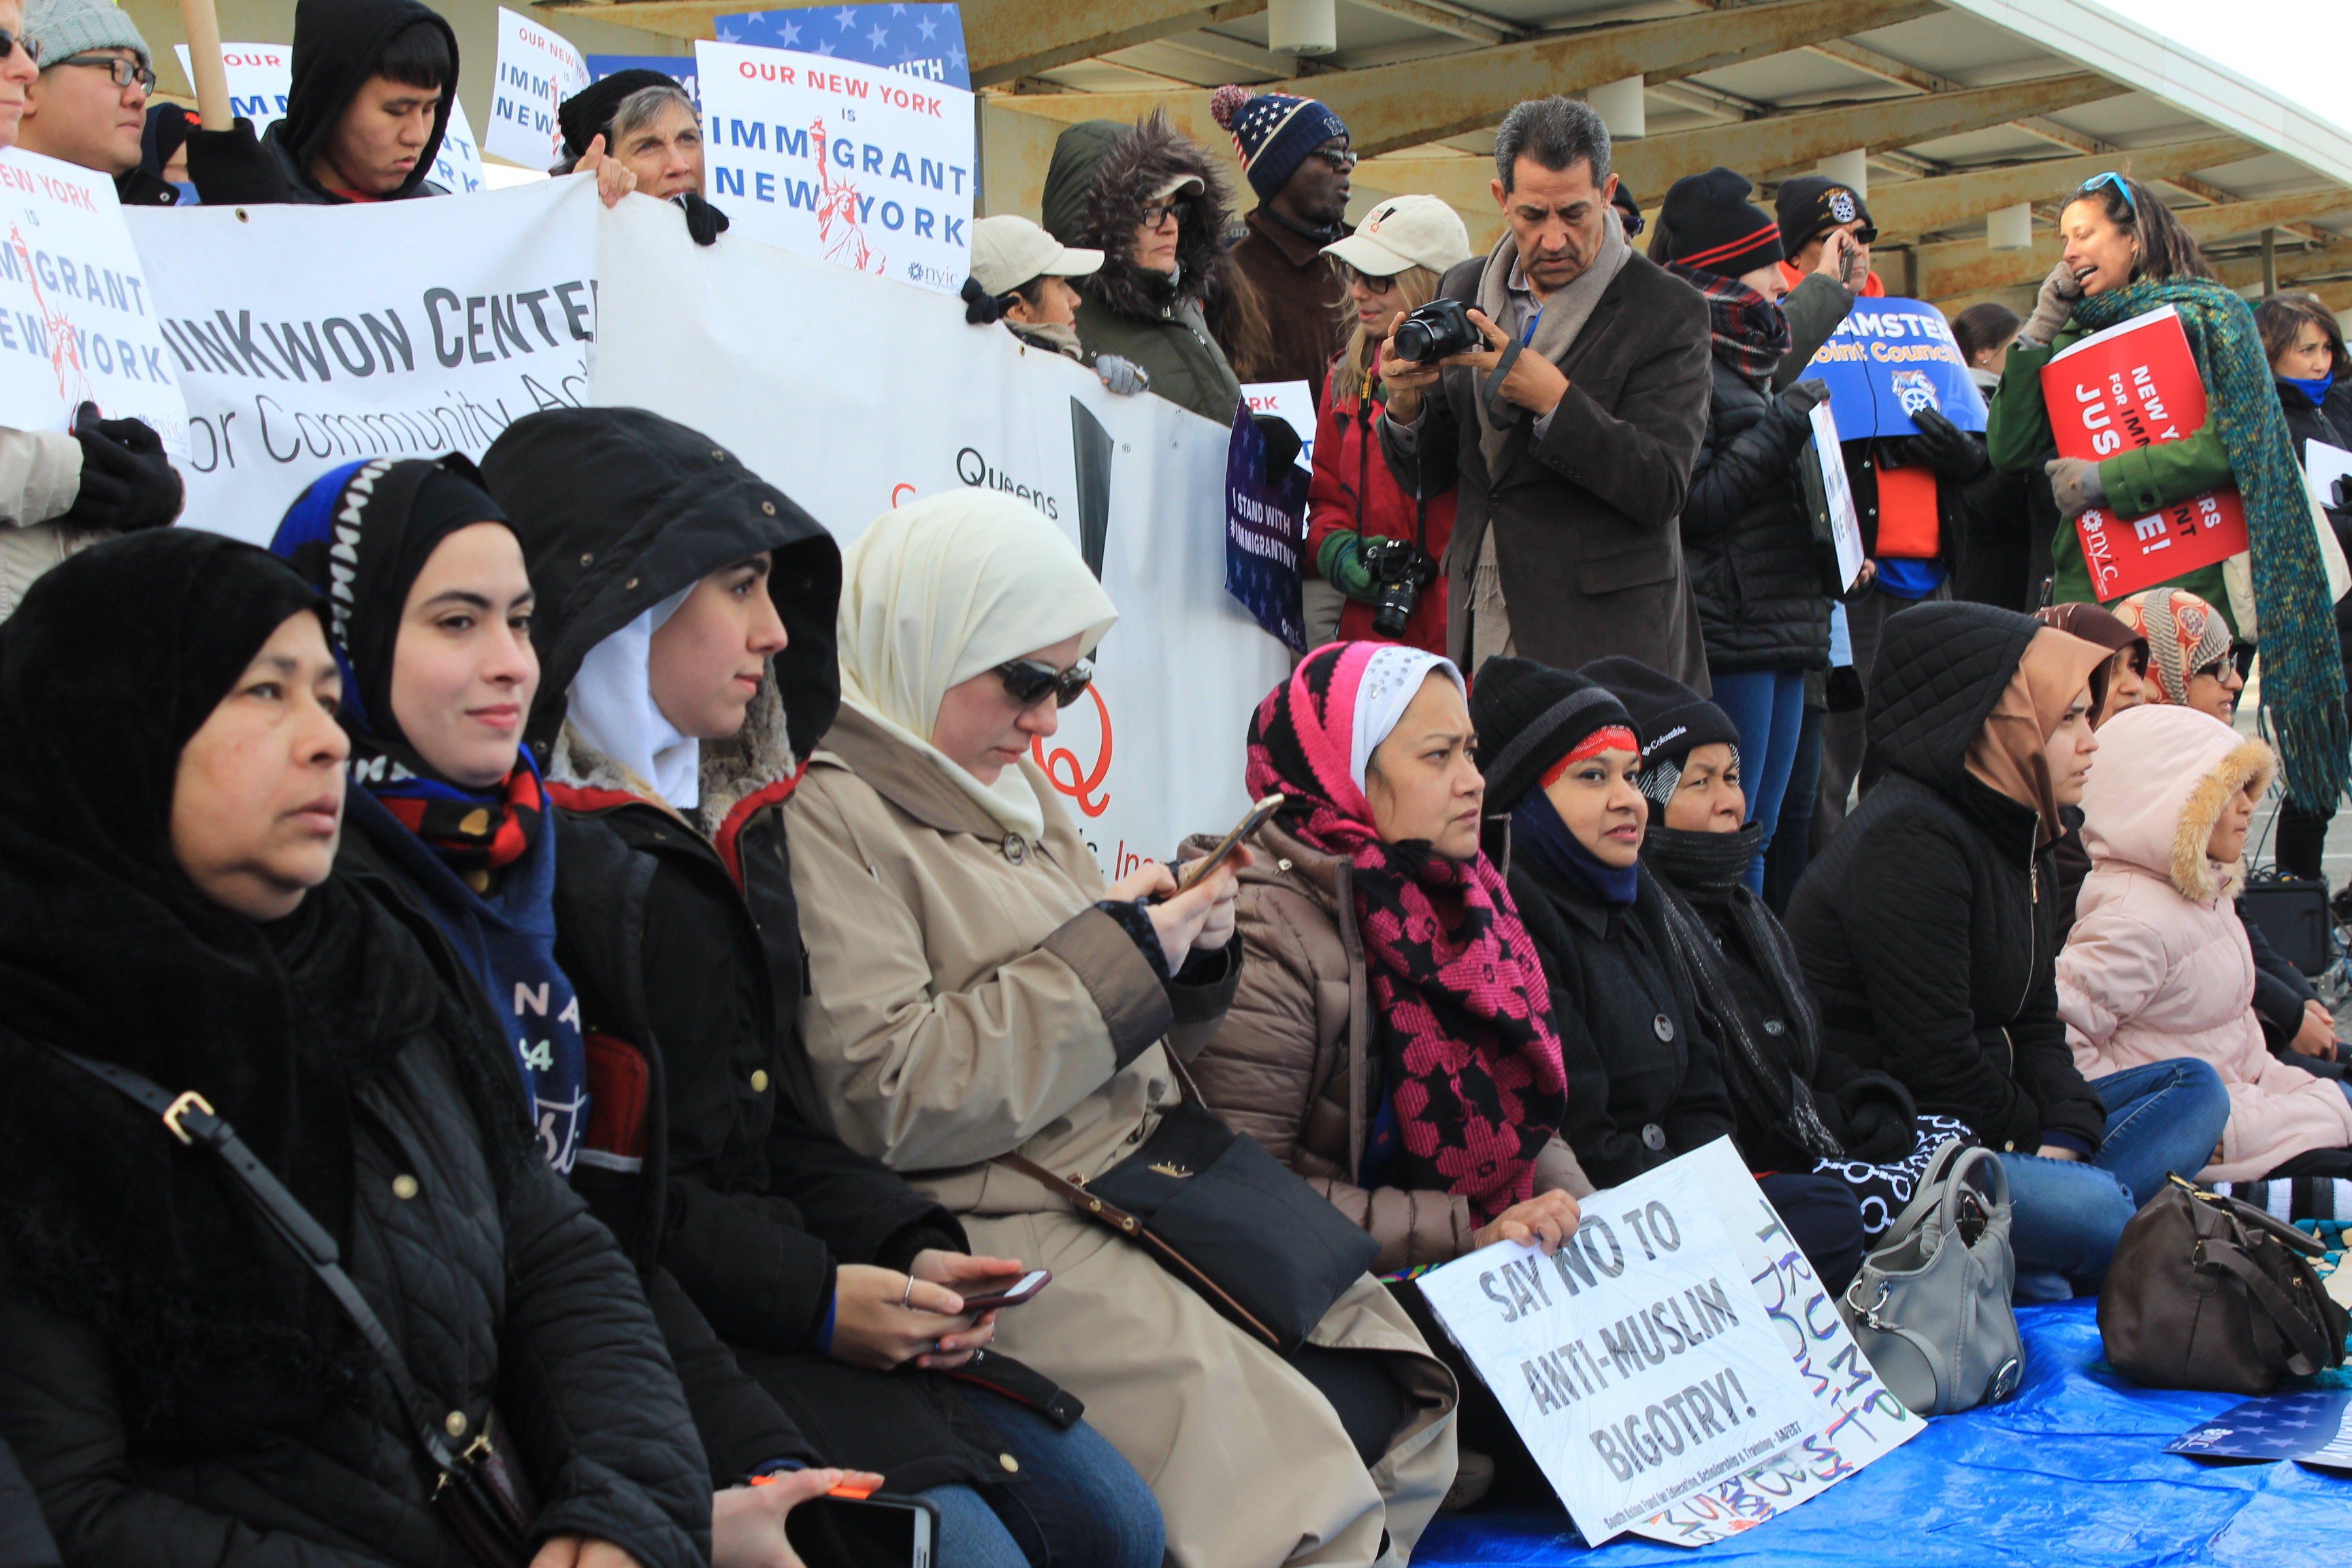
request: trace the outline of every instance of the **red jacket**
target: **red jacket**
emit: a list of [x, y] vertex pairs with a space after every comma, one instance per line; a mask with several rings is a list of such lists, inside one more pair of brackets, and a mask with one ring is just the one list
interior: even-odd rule
[[[1366, 416], [1357, 397], [1334, 401], [1335, 375], [1328, 374], [1318, 419], [1308, 503], [1307, 549], [1309, 570], [1317, 570], [1324, 542], [1336, 531], [1355, 531], [1364, 535], [1414, 539], [1428, 554], [1442, 563], [1454, 524], [1456, 497], [1454, 488], [1421, 504], [1403, 490], [1379, 450], [1377, 433], [1369, 428], [1382, 406], [1375, 397]], [[1446, 651], [1446, 585], [1442, 573], [1421, 594], [1401, 642], [1443, 656]], [[1342, 639], [1378, 640], [1372, 627], [1373, 607], [1349, 597], [1343, 608], [1338, 635]]]

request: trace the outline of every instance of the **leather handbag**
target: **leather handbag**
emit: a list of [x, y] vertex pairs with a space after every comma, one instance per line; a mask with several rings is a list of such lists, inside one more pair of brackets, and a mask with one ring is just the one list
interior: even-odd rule
[[2285, 1375], [2306, 1376], [2344, 1363], [2347, 1310], [2330, 1297], [2309, 1260], [2325, 1251], [2318, 1240], [2245, 1203], [2200, 1190], [2177, 1176], [2125, 1226], [2099, 1299], [2098, 1319], [2108, 1363], [2137, 1382], [2154, 1386], [2261, 1395], [2271, 1392]]
[[192, 1089], [175, 1095], [136, 1072], [53, 1046], [51, 1051], [152, 1112], [175, 1139], [216, 1155], [266, 1224], [303, 1260], [348, 1316], [380, 1363], [407, 1417], [412, 1435], [436, 1476], [432, 1503], [437, 1520], [478, 1568], [526, 1568], [533, 1555], [531, 1533], [540, 1508], [525, 1476], [495, 1442], [495, 1411], [472, 1428], [463, 1412], [446, 1411], [416, 1384], [394, 1342], [340, 1262], [339, 1245], [205, 1100]]
[[2006, 1173], [1992, 1152], [1952, 1139], [1935, 1150], [1911, 1203], [1898, 1215], [1839, 1301], [1842, 1315], [1885, 1384], [1914, 1412], [1926, 1416], [1954, 1413], [2010, 1397], [2021, 1384], [2025, 1358], [2011, 1304], [2015, 1268], [2011, 1244], [2011, 1206]]
[[1017, 1152], [996, 1161], [1048, 1186], [1078, 1212], [1142, 1247], [1229, 1319], [1286, 1358], [1295, 1352], [1339, 1297], [1365, 1274], [1377, 1255], [1377, 1243], [1299, 1176], [1276, 1161], [1256, 1141], [1228, 1127], [1202, 1103], [1189, 1075], [1171, 1054], [1169, 1061], [1185, 1098], [1163, 1113], [1154, 1131], [1133, 1153], [1092, 1179], [1061, 1176]]

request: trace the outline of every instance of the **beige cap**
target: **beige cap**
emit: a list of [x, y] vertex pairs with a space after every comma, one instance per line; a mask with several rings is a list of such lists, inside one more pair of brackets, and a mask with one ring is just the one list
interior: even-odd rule
[[1184, 174], [1171, 177], [1149, 193], [1149, 199], [1156, 203], [1182, 195], [1204, 194], [1206, 188], [1204, 183], [1198, 175]]
[[1462, 218], [1448, 204], [1432, 195], [1409, 195], [1385, 199], [1373, 207], [1354, 233], [1325, 247], [1324, 251], [1368, 276], [1388, 277], [1417, 265], [1442, 273], [1471, 257], [1468, 235]]
[[991, 296], [1003, 296], [1042, 276], [1079, 277], [1095, 273], [1105, 259], [1100, 250], [1066, 247], [1035, 223], [1020, 216], [1002, 215], [978, 220], [972, 226], [971, 274]]

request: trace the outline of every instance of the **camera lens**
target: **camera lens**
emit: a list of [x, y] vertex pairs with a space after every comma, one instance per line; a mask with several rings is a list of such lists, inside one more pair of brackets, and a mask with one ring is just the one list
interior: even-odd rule
[[1433, 344], [1431, 330], [1420, 321], [1410, 318], [1397, 328], [1395, 338], [1398, 355], [1417, 363], [1424, 363], [1430, 359]]

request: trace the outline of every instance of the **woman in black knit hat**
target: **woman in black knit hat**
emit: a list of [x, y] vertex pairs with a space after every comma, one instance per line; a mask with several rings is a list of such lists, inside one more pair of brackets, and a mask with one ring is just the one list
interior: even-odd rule
[[[1641, 850], [1643, 864], [1660, 890], [1669, 941], [1692, 981], [1703, 1026], [1718, 1047], [1736, 1117], [1734, 1137], [1742, 1155], [1777, 1205], [1792, 1209], [1806, 1198], [1805, 1184], [1831, 1177], [1852, 1188], [1861, 1210], [1861, 1239], [1878, 1236], [1910, 1200], [1917, 1175], [1940, 1142], [1970, 1136], [1966, 1125], [1948, 1118], [1917, 1116], [1909, 1091], [1885, 1074], [1864, 1072], [1822, 1047], [1820, 1020], [1786, 931], [1742, 878], [1761, 829], [1743, 820], [1742, 761], [1734, 727], [1719, 707], [1665, 674], [1622, 657], [1595, 661], [1580, 672], [1616, 694], [1633, 718], [1643, 752], [1639, 784], [1652, 813]], [[1814, 1262], [1838, 1250], [1824, 1240]]]
[[677, 79], [650, 68], [631, 68], [608, 76], [564, 100], [557, 110], [563, 155], [550, 172], [556, 175], [592, 172], [598, 174], [600, 195], [608, 207], [633, 191], [674, 203], [685, 212], [690, 235], [698, 245], [709, 245], [730, 226], [725, 214], [704, 200], [705, 160], [701, 123], [697, 104]]
[[[1737, 1136], [1739, 1120], [1694, 977], [1671, 932], [1664, 892], [1641, 862], [1651, 811], [1639, 782], [1643, 764], [1633, 719], [1616, 695], [1585, 676], [1516, 658], [1496, 658], [1482, 666], [1470, 704], [1486, 778], [1490, 853], [1507, 868], [1508, 889], [1544, 964], [1570, 1090], [1562, 1134], [1594, 1184], [1612, 1187], [1723, 1136]], [[1841, 1289], [1859, 1264], [1864, 1241], [1853, 1193], [1832, 1180], [1795, 1173], [1772, 1178], [1767, 1193], [1828, 1288]]]

